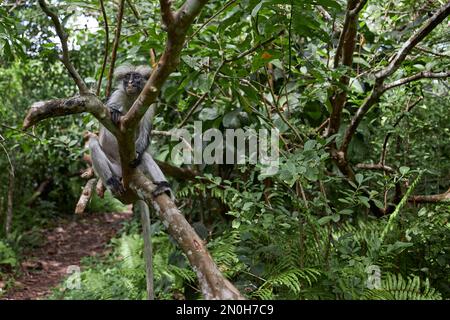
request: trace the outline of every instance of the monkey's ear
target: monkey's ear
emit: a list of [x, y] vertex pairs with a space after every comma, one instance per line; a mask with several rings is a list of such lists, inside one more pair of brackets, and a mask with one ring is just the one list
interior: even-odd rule
[[125, 76], [127, 74], [134, 71], [134, 67], [128, 64], [125, 64], [118, 67], [114, 70], [114, 78], [117, 80], [122, 80]]
[[151, 75], [152, 69], [150, 66], [145, 65], [141, 65], [135, 68], [137, 69], [134, 71], [142, 75], [145, 79], [149, 79], [150, 75]]

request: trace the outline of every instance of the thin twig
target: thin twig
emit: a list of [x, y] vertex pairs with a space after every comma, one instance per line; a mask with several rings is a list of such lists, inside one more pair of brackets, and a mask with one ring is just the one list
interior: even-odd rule
[[90, 92], [86, 84], [81, 77], [78, 72], [73, 65], [70, 60], [70, 56], [67, 43], [68, 36], [64, 30], [61, 24], [57, 15], [49, 9], [45, 0], [39, 0], [39, 4], [42, 9], [48, 17], [50, 17], [54, 25], [57, 34], [60, 40], [62, 49], [62, 55], [61, 60], [65, 66], [72, 78], [75, 82], [81, 94], [86, 94]]
[[103, 0], [99, 0], [101, 8], [104, 23], [105, 35], [105, 50], [104, 55], [101, 72], [100, 77], [99, 77], [97, 86], [96, 95], [98, 96], [100, 95], [101, 85], [103, 77], [107, 62], [109, 45], [109, 29], [107, 17], [105, 9]]
[[212, 16], [207, 20], [187, 39], [185, 43], [187, 43], [191, 41], [201, 30], [213, 20], [220, 14], [237, 1], [238, 0], [230, 0], [220, 9]]
[[125, 0], [121, 0], [119, 6], [119, 8], [117, 16], [117, 25], [115, 33], [111, 58], [110, 62], [110, 66], [108, 76], [108, 80], [106, 88], [105, 97], [109, 97], [111, 89], [113, 77], [115, 63], [120, 39], [122, 22], [124, 9], [124, 4]]
[[[25, 131], [23, 131], [23, 130], [8, 126], [9, 125], [0, 124], [0, 126], [17, 132], [23, 134], [27, 135], [33, 138], [40, 140], [42, 140], [41, 138], [34, 135]], [[4, 140], [3, 138], [2, 140]]]

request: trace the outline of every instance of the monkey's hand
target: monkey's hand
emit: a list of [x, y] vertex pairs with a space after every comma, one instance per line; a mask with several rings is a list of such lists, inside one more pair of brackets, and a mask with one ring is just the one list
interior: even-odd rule
[[156, 189], [155, 189], [152, 194], [154, 198], [162, 194], [162, 193], [166, 193], [172, 200], [174, 198], [173, 195], [170, 185], [167, 181], [155, 181], [154, 184], [156, 185]]
[[125, 191], [125, 190], [118, 176], [113, 176], [107, 180], [106, 183], [107, 187], [113, 192], [113, 194], [121, 196], [119, 195], [122, 195]]
[[114, 124], [117, 125], [119, 124], [120, 118], [122, 116], [122, 112], [118, 109], [112, 106], [109, 106], [110, 109], [111, 119]]
[[137, 151], [136, 154], [136, 158], [130, 162], [130, 167], [132, 168], [136, 168], [141, 163], [143, 155], [143, 152], [141, 152]]

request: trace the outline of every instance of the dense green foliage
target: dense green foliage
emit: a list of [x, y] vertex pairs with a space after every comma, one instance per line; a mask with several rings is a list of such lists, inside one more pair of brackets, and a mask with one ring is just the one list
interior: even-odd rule
[[[193, 181], [171, 180], [179, 207], [203, 239], [222, 272], [247, 298], [255, 299], [450, 299], [450, 204], [446, 202], [424, 204], [409, 202], [409, 196], [439, 194], [449, 189], [450, 167], [450, 102], [448, 79], [429, 79], [409, 83], [386, 92], [359, 125], [350, 145], [348, 158], [356, 173], [354, 180], [349, 180], [336, 166], [329, 153], [330, 143], [342, 143], [344, 130], [374, 85], [373, 71], [385, 66], [402, 45], [433, 11], [446, 2], [421, 0], [369, 1], [360, 16], [353, 66], [333, 68], [332, 63], [345, 13], [346, 0], [242, 0], [226, 2], [210, 1], [194, 24], [181, 58], [181, 64], [162, 88], [160, 109], [153, 126], [159, 130], [169, 130], [182, 124], [191, 131], [194, 121], [202, 121], [203, 131], [213, 127], [223, 131], [229, 128], [278, 129], [281, 135], [279, 172], [264, 175], [260, 165], [208, 165], [199, 167], [201, 174]], [[15, 1], [5, 1], [6, 5], [0, 8], [0, 143], [2, 147], [0, 161], [0, 222], [5, 221], [11, 166], [15, 173], [13, 224], [12, 233], [8, 236], [0, 229], [0, 277], [18, 266], [21, 246], [36, 245], [32, 230], [50, 224], [54, 217], [72, 213], [84, 183], [76, 173], [87, 165], [83, 162], [83, 131], [97, 129], [97, 122], [87, 115], [46, 120], [29, 135], [20, 132], [21, 123], [32, 102], [74, 95], [76, 88], [55, 53], [59, 46], [50, 22], [33, 1], [25, 1], [8, 13]], [[87, 259], [83, 262], [82, 289], [67, 289], [68, 278], [53, 294], [53, 298], [76, 299], [144, 299], [146, 292], [143, 243], [137, 217], [111, 242], [112, 252], [104, 259]], [[59, 14], [70, 34], [71, 54], [75, 65], [88, 84], [94, 88], [101, 71], [105, 34], [97, 1], [66, 1], [58, 4]], [[158, 299], [200, 298], [196, 277], [181, 251], [165, 232], [162, 224], [153, 217], [155, 291]], [[161, 28], [158, 1], [130, 1], [139, 11], [140, 19], [126, 6], [117, 64], [128, 62], [136, 64], [148, 62], [150, 48], [161, 56], [166, 35]], [[449, 71], [450, 53], [447, 19], [419, 44], [390, 80], [395, 80], [423, 71]], [[343, 85], [339, 81], [345, 75], [350, 78], [340, 131], [334, 136], [324, 138], [317, 129], [331, 114], [330, 96]], [[154, 136], [151, 149], [156, 159], [182, 167], [181, 156], [172, 162], [169, 154], [177, 143], [164, 136]], [[388, 134], [386, 162], [394, 172], [358, 169], [356, 164], [378, 164]], [[102, 205], [96, 197], [91, 203], [90, 211], [117, 211], [117, 205], [110, 197]], [[373, 265], [380, 269], [380, 288], [370, 288], [368, 282]], [[116, 24], [116, 5], [108, 2], [106, 7], [111, 28]], [[52, 181], [36, 200], [29, 202], [38, 186], [46, 180]], [[189, 119], [183, 120], [202, 95], [204, 99]], [[92, 20], [99, 22], [98, 28], [83, 26]], [[393, 209], [381, 217], [375, 209]], [[217, 13], [217, 17], [204, 26], [205, 21]]]

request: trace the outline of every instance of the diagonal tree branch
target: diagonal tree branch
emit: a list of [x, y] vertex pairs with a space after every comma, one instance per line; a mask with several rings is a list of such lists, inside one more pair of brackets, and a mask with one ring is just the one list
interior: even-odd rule
[[89, 93], [89, 89], [73, 65], [70, 60], [70, 56], [67, 43], [68, 35], [64, 30], [60, 22], [58, 17], [48, 6], [45, 0], [39, 0], [39, 4], [42, 9], [47, 16], [50, 17], [55, 27], [56, 32], [61, 42], [62, 51], [62, 55], [61, 60], [78, 87], [80, 94], [85, 94]]
[[399, 86], [415, 81], [422, 79], [439, 79], [446, 78], [450, 77], [450, 71], [444, 72], [436, 72], [436, 73], [428, 71], [423, 71], [418, 73], [411, 76], [400, 79], [392, 82], [383, 86], [383, 90], [386, 91]]
[[[162, 86], [170, 75], [179, 64], [181, 51], [182, 51], [188, 29], [195, 18], [208, 0], [187, 0], [175, 14], [172, 24], [167, 26], [168, 37], [166, 43], [165, 49], [144, 88], [128, 112], [121, 119], [121, 131], [125, 134], [117, 140], [122, 140], [120, 151], [120, 155], [123, 172], [123, 177], [124, 185], [128, 184], [131, 173], [131, 170], [128, 165], [132, 159], [131, 158], [135, 153], [135, 146], [133, 142], [134, 136], [134, 130], [148, 109], [156, 100]], [[151, 117], [152, 119], [156, 111], [156, 105], [152, 105]]]
[[440, 8], [437, 12], [430, 17], [422, 27], [418, 30], [406, 41], [402, 47], [391, 61], [387, 67], [380, 71], [375, 74], [375, 77], [381, 81], [381, 82], [394, 73], [400, 66], [414, 47], [420, 42], [438, 26], [445, 18], [449, 16], [450, 12], [450, 0], [445, 5]]

